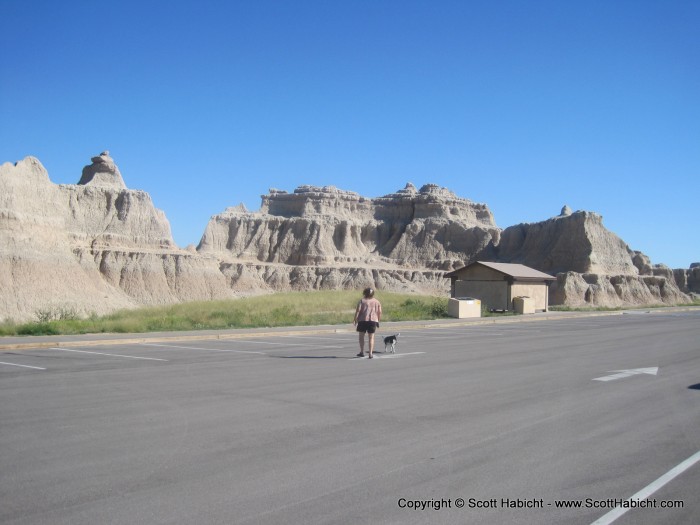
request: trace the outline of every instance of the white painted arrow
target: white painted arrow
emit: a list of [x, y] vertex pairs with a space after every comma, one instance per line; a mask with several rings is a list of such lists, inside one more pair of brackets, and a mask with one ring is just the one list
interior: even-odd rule
[[658, 371], [658, 367], [652, 367], [648, 368], [643, 368], [624, 370], [616, 370], [610, 372], [618, 372], [612, 375], [595, 378], [592, 380], [601, 381], [610, 381], [614, 380], [621, 379], [635, 375], [642, 374], [657, 375]]

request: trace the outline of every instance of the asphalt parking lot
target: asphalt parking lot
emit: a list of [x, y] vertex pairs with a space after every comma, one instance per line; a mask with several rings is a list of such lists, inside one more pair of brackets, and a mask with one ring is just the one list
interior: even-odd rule
[[700, 514], [700, 312], [693, 310], [474, 324], [382, 325], [380, 336], [401, 331], [396, 354], [377, 353], [375, 360], [358, 359], [357, 335], [348, 328], [268, 331], [183, 338], [121, 336], [100, 345], [86, 337], [0, 348], [0, 522], [16, 524], [354, 523], [617, 524], [699, 523]]

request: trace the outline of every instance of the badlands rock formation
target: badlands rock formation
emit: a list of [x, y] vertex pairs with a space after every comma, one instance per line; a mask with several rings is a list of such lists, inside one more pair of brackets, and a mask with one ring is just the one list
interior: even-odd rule
[[229, 208], [211, 219], [197, 249], [199, 253], [219, 258], [221, 268], [231, 287], [241, 292], [266, 290], [357, 289], [370, 285], [388, 290], [446, 294], [450, 288], [441, 271], [483, 252], [499, 234], [491, 213], [484, 205], [473, 203], [435, 185], [426, 185], [419, 191], [410, 183], [401, 191], [376, 199], [370, 199], [332, 187], [301, 186], [292, 193], [273, 189], [263, 197], [260, 212], [251, 212], [241, 206]]
[[550, 289], [550, 304], [560, 304], [572, 306], [603, 306], [610, 307], [652, 304], [675, 304], [691, 301], [688, 295], [693, 289], [687, 283], [680, 285], [681, 277], [676, 278], [673, 271], [661, 265], [652, 266], [648, 258], [640, 252], [633, 251], [617, 236], [603, 226], [601, 216], [595, 213], [583, 211], [573, 212], [565, 206], [560, 215], [538, 223], [517, 225], [505, 229], [501, 235], [501, 242], [496, 248], [496, 258], [502, 262], [521, 263], [558, 277]]
[[198, 248], [199, 253], [228, 254], [237, 260], [281, 263], [289, 265], [324, 265], [414, 268], [447, 270], [474, 258], [499, 239], [499, 231], [487, 207], [458, 197], [448, 190], [427, 184], [419, 190], [409, 183], [406, 188], [390, 195], [374, 199], [367, 199], [357, 194], [332, 187], [301, 186], [292, 193], [271, 189], [269, 195], [262, 196], [261, 211], [252, 213], [242, 208], [230, 208], [210, 220]]
[[673, 269], [673, 276], [679, 289], [686, 294], [688, 294], [700, 297], [700, 263], [692, 263], [689, 269]]
[[144, 305], [233, 297], [238, 295], [285, 290], [360, 288], [369, 285], [382, 289], [447, 295], [450, 282], [442, 277], [445, 272], [476, 260], [518, 262], [558, 276], [551, 290], [550, 304], [591, 305], [623, 305], [689, 301], [688, 294], [700, 292], [700, 267], [675, 271], [650, 262], [644, 254], [630, 250], [623, 241], [603, 227], [601, 216], [590, 212], [573, 212], [565, 206], [560, 215], [542, 222], [499, 229], [486, 205], [467, 200], [431, 183], [418, 189], [410, 183], [396, 193], [372, 199], [332, 187], [299, 186], [293, 193], [274, 189], [262, 197], [261, 209], [253, 213], [238, 205], [212, 217], [196, 250], [182, 250], [174, 244], [165, 214], [155, 208], [147, 192], [127, 189], [119, 169], [106, 151], [84, 168], [78, 184], [57, 185], [51, 182], [43, 165], [33, 157], [0, 166], [0, 319], [31, 320], [41, 310], [66, 309], [85, 315]]
[[104, 151], [98, 156], [91, 158], [92, 164], [84, 167], [82, 172], [82, 176], [77, 185], [101, 186], [120, 190], [127, 188], [118, 169], [108, 151]]
[[82, 185], [57, 185], [51, 182], [45, 169], [36, 158], [29, 157], [16, 164], [5, 163], [0, 168], [0, 319], [30, 320], [37, 311], [64, 309], [86, 315], [93, 313], [100, 314], [144, 304], [165, 304], [180, 301], [234, 296], [218, 269], [218, 261], [180, 250], [173, 242], [169, 224], [163, 212], [154, 207], [149, 195], [142, 191], [126, 189], [116, 166], [105, 152], [83, 171]]
[[633, 254], [624, 241], [603, 226], [601, 216], [592, 212], [578, 211], [574, 213], [563, 214], [538, 223], [517, 225], [506, 228], [501, 235], [501, 241], [496, 248], [496, 257], [503, 262], [517, 262], [554, 275], [561, 272], [571, 271], [580, 273], [617, 274], [633, 275], [639, 273], [633, 261]]

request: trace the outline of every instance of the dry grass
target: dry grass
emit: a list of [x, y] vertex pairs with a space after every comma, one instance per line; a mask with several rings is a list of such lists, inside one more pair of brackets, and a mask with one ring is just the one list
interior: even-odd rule
[[[135, 333], [167, 331], [294, 326], [352, 324], [355, 307], [361, 296], [357, 291], [315, 291], [282, 293], [223, 301], [196, 302], [119, 311], [103, 317], [92, 316], [86, 319], [58, 317], [54, 319], [44, 311], [35, 323], [5, 323], [0, 326], [0, 335], [41, 335], [95, 333]], [[420, 296], [387, 292], [376, 295], [383, 305], [383, 321], [420, 320], [447, 317], [447, 297]]]

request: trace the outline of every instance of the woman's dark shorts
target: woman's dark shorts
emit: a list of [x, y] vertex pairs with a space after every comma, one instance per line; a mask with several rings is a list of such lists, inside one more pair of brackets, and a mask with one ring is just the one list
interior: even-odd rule
[[359, 332], [373, 334], [379, 326], [379, 322], [369, 321], [359, 321], [357, 325], [356, 331]]

